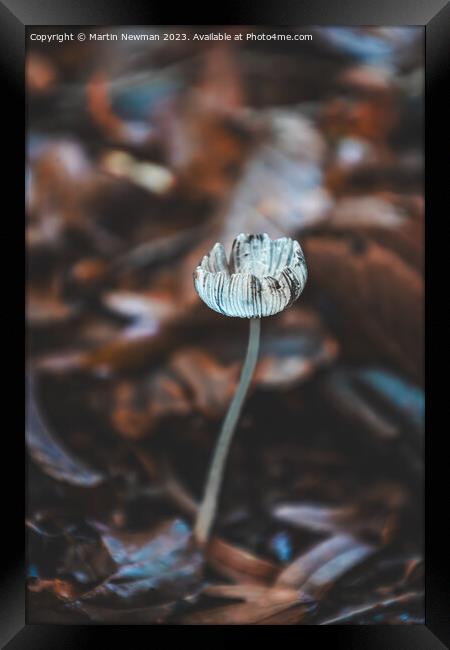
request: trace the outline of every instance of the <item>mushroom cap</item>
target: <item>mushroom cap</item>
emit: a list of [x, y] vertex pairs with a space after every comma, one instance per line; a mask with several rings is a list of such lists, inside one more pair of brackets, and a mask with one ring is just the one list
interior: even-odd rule
[[304, 256], [299, 243], [292, 239], [285, 237], [273, 240], [265, 233], [261, 234], [240, 234], [234, 239], [229, 261], [221, 243], [216, 243], [209, 253], [205, 255], [194, 273], [194, 285], [201, 299], [213, 310], [230, 317], [251, 318], [270, 316], [280, 312], [291, 305], [302, 293], [307, 277], [307, 270]]

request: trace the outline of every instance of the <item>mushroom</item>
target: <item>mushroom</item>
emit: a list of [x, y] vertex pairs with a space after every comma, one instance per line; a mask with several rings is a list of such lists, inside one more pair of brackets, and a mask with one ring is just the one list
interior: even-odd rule
[[229, 261], [221, 243], [216, 243], [208, 255], [204, 256], [194, 273], [194, 285], [201, 299], [212, 309], [226, 316], [250, 319], [250, 327], [247, 351], [238, 386], [223, 423], [210, 467], [203, 498], [197, 517], [194, 532], [195, 537], [200, 546], [207, 543], [217, 507], [218, 496], [230, 443], [247, 394], [258, 358], [261, 318], [279, 313], [291, 305], [302, 293], [307, 277], [307, 270], [304, 255], [298, 242], [286, 237], [274, 240], [265, 234], [240, 234], [234, 239]]

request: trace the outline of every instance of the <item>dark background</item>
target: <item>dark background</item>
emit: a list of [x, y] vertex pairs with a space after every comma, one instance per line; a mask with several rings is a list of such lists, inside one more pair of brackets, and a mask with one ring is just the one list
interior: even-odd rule
[[[220, 44], [184, 42], [27, 44], [27, 190], [29, 418], [28, 526], [29, 614], [30, 622], [333, 623], [423, 623], [422, 525], [423, 339], [423, 28], [300, 29], [313, 35], [313, 42]], [[235, 385], [246, 344], [247, 322], [218, 316], [201, 303], [192, 286], [192, 270], [216, 240], [229, 244], [240, 231], [297, 237], [305, 250], [310, 279], [298, 303], [285, 313], [263, 321], [261, 359], [229, 459], [214, 543], [204, 558], [190, 546], [189, 531], [218, 429]]]

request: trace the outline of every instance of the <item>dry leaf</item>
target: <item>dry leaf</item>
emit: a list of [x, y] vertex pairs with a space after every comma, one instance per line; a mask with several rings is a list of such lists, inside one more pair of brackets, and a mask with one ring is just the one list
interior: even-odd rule
[[30, 380], [28, 384], [27, 395], [27, 422], [26, 437], [27, 447], [33, 460], [43, 472], [54, 479], [79, 487], [88, 488], [97, 486], [104, 482], [105, 478], [102, 474], [90, 467], [66, 449], [59, 441], [54, 438], [44, 423], [38, 409], [36, 402], [34, 381]]
[[305, 252], [312, 284], [331, 300], [340, 320], [350, 324], [352, 332], [361, 332], [378, 351], [393, 364], [417, 380], [421, 380], [423, 367], [423, 329], [424, 285], [422, 275], [394, 253], [366, 240], [354, 245], [348, 240], [324, 238], [309, 238], [305, 242]]
[[297, 591], [280, 587], [263, 587], [252, 585], [218, 585], [205, 589], [204, 594], [221, 598], [244, 600], [243, 603], [212, 608], [194, 613], [183, 618], [183, 624], [209, 625], [217, 624], [240, 625], [263, 624], [266, 620], [281, 612], [295, 608], [298, 617], [298, 608], [302, 609], [303, 613], [307, 610], [307, 606], [312, 600]]
[[300, 589], [308, 594], [316, 596], [322, 595], [339, 578], [346, 572], [364, 560], [375, 551], [373, 546], [361, 542], [351, 535], [345, 534], [337, 534], [315, 546], [306, 553], [302, 555], [284, 569], [277, 578], [276, 585]]

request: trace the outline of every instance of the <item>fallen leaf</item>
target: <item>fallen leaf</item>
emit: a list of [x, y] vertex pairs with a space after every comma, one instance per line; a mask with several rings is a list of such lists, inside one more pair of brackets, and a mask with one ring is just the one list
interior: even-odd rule
[[[200, 413], [208, 419], [217, 419], [223, 415], [235, 390], [245, 349], [246, 329], [242, 328], [239, 336], [227, 336], [225, 340], [212, 337], [204, 346], [180, 346], [168, 359], [165, 365], [156, 370], [148, 377], [133, 381], [123, 380], [114, 384], [98, 408], [105, 411], [115, 430], [127, 438], [138, 439], [154, 432], [165, 419]], [[293, 310], [280, 318], [275, 332], [268, 331], [262, 338], [260, 356], [254, 379], [254, 386], [264, 390], [283, 390], [305, 381], [320, 368], [329, 365], [337, 357], [338, 348], [334, 339], [326, 333], [314, 313], [303, 310]]]
[[245, 125], [241, 125], [236, 117], [242, 109], [244, 101], [241, 73], [235, 57], [233, 48], [227, 43], [213, 46], [207, 55], [200, 58], [200, 73], [198, 81], [178, 102], [174, 102], [171, 107], [166, 107], [165, 114], [161, 116], [162, 140], [168, 162], [176, 174], [182, 192], [190, 198], [223, 198], [234, 182], [251, 143], [251, 137]]
[[323, 388], [325, 396], [333, 404], [334, 408], [346, 418], [362, 427], [376, 437], [385, 440], [392, 440], [396, 438], [400, 435], [400, 429], [398, 424], [387, 417], [386, 413], [370, 403], [366, 397], [360, 392], [355, 384], [352, 380], [352, 376], [342, 371], [337, 370], [332, 372], [323, 380]]
[[31, 327], [41, 327], [52, 326], [66, 323], [75, 317], [77, 311], [75, 306], [68, 305], [57, 298], [50, 297], [44, 298], [31, 294], [27, 301], [27, 318]]
[[30, 587], [37, 589], [43, 588], [51, 591], [57, 596], [69, 600], [82, 594], [92, 585], [104, 579], [114, 571], [116, 566], [95, 529], [87, 523], [76, 518], [49, 512], [51, 513], [39, 513], [32, 519], [27, 520], [28, 545], [27, 545], [29, 561], [33, 568], [31, 575], [39, 580], [36, 584], [31, 583]]
[[277, 519], [301, 529], [308, 530], [317, 533], [331, 533], [332, 535], [349, 534], [364, 538], [377, 539], [381, 544], [390, 541], [395, 530], [390, 530], [389, 540], [386, 536], [386, 528], [390, 525], [395, 529], [393, 518], [408, 504], [407, 494], [400, 484], [389, 481], [378, 481], [360, 492], [356, 499], [352, 499], [351, 503], [344, 503], [339, 506], [328, 506], [317, 503], [303, 504], [279, 503], [273, 509], [273, 516]]
[[281, 521], [286, 522], [305, 529], [321, 533], [335, 533], [344, 527], [349, 518], [356, 513], [353, 507], [327, 507], [316, 504], [304, 504], [300, 505], [292, 504], [279, 504], [273, 510], [274, 517]]
[[49, 580], [43, 579], [37, 579], [30, 582], [28, 586], [29, 591], [33, 593], [40, 593], [44, 591], [48, 591], [53, 594], [59, 599], [63, 601], [70, 601], [75, 599], [79, 595], [80, 591], [75, 585], [67, 581], [56, 579]]
[[361, 431], [368, 432], [376, 440], [390, 444], [391, 454], [400, 454], [402, 460], [415, 475], [421, 474], [423, 470], [424, 402], [424, 393], [422, 388], [391, 372], [377, 368], [352, 369], [336, 369], [323, 378], [322, 389], [324, 397], [334, 410], [348, 423], [360, 427]]
[[252, 553], [228, 542], [220, 538], [214, 537], [209, 544], [206, 551], [206, 560], [214, 569], [226, 577], [238, 582], [247, 583], [268, 583], [274, 578], [278, 571], [278, 566], [267, 560], [257, 557]]
[[397, 375], [378, 368], [363, 369], [358, 373], [356, 378], [368, 389], [375, 395], [382, 400], [383, 404], [401, 418], [404, 424], [406, 422], [409, 428], [414, 430], [421, 437], [424, 426], [425, 404], [424, 391], [417, 386]]
[[67, 483], [74, 486], [85, 488], [95, 487], [104, 482], [105, 476], [99, 472], [89, 467], [85, 462], [80, 460], [67, 449], [51, 434], [40, 415], [36, 401], [35, 393], [36, 387], [34, 381], [30, 378], [27, 389], [27, 420], [26, 437], [27, 447], [31, 457], [41, 470], [53, 479]]
[[83, 601], [76, 601], [66, 604], [66, 609], [86, 615], [90, 621], [100, 623], [109, 623], [114, 625], [127, 624], [159, 624], [164, 623], [171, 614], [176, 610], [177, 604], [175, 601], [169, 603], [147, 607], [127, 608], [120, 609], [103, 607]]
[[351, 331], [358, 337], [365, 336], [375, 350], [396, 366], [418, 381], [422, 381], [423, 353], [423, 332], [424, 282], [421, 274], [392, 252], [366, 240], [354, 243], [349, 239], [342, 241], [337, 239], [313, 237], [305, 240], [304, 247], [311, 281], [332, 303], [336, 319], [351, 325]]
[[83, 611], [84, 605], [112, 608], [134, 608], [161, 605], [180, 600], [197, 589], [201, 581], [202, 556], [192, 543], [190, 529], [181, 519], [162, 524], [154, 530], [143, 533], [128, 533], [111, 530], [96, 524], [103, 543], [117, 567], [116, 571], [105, 580], [81, 596], [79, 606]]
[[98, 523], [93, 524], [99, 533], [102, 547], [113, 563], [113, 569], [107, 577], [89, 589], [73, 589], [66, 599], [65, 609], [85, 615], [93, 622], [162, 623], [184, 601], [200, 590], [201, 582], [202, 556], [191, 542], [191, 535], [188, 526], [180, 520], [173, 520], [165, 523], [150, 531], [133, 533], [118, 531]]
[[361, 617], [372, 617], [373, 615], [399, 606], [403, 607], [404, 605], [418, 602], [423, 603], [424, 599], [424, 594], [419, 592], [411, 592], [372, 602], [356, 607], [348, 607], [332, 617], [318, 622], [318, 625], [330, 625], [351, 624]]
[[278, 587], [264, 587], [252, 585], [215, 585], [204, 590], [205, 595], [221, 598], [243, 600], [243, 603], [212, 608], [190, 614], [182, 619], [183, 624], [210, 625], [219, 624], [240, 625], [263, 624], [265, 620], [270, 618], [279, 613], [294, 608], [302, 608], [305, 613], [312, 600], [295, 590]]
[[276, 585], [301, 589], [306, 593], [316, 597], [320, 596], [336, 582], [341, 576], [375, 552], [375, 547], [361, 542], [351, 535], [345, 534], [338, 534], [318, 544], [295, 560], [283, 570], [277, 578]]
[[30, 53], [27, 57], [25, 73], [27, 90], [31, 94], [35, 93], [37, 94], [46, 93], [52, 90], [55, 84], [58, 75], [55, 67], [50, 59], [38, 53]]

